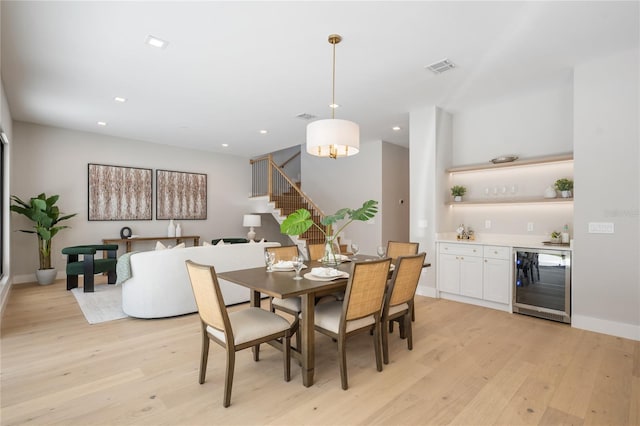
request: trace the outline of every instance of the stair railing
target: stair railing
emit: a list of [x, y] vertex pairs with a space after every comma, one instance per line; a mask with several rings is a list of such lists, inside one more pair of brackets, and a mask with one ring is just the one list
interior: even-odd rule
[[[280, 209], [282, 215], [287, 215], [301, 208], [307, 209], [311, 213], [313, 221], [326, 231], [326, 228], [319, 222], [325, 215], [313, 202], [283, 171], [273, 160], [272, 155], [268, 155], [260, 158], [249, 160], [252, 167], [252, 197], [263, 196], [268, 196], [270, 201], [275, 203], [276, 208]], [[315, 243], [324, 242], [324, 235], [316, 227], [312, 227], [299, 237], [310, 243]]]

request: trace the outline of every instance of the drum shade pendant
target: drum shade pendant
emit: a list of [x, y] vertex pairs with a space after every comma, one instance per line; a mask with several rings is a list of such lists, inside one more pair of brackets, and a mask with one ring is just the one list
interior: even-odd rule
[[328, 37], [329, 43], [333, 45], [333, 63], [332, 86], [332, 108], [331, 119], [318, 120], [311, 123], [307, 126], [307, 152], [312, 155], [321, 157], [335, 158], [354, 155], [359, 152], [359, 126], [355, 123], [347, 120], [335, 119], [335, 50], [336, 46], [342, 39], [341, 35], [333, 34]]

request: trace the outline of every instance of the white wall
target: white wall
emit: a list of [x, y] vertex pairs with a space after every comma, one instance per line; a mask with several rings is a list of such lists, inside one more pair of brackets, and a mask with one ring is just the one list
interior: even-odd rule
[[[59, 206], [64, 213], [79, 213], [66, 223], [73, 228], [62, 230], [53, 240], [53, 264], [59, 271], [64, 270], [65, 259], [59, 251], [69, 245], [100, 243], [103, 238], [118, 238], [121, 227], [129, 226], [135, 234], [146, 236], [166, 236], [168, 221], [87, 221], [88, 173], [88, 163], [138, 167], [155, 169], [162, 169], [207, 174], [207, 220], [197, 221], [180, 221], [184, 235], [200, 235], [201, 241], [226, 236], [244, 236], [247, 230], [242, 227], [242, 215], [251, 211], [248, 197], [251, 183], [251, 169], [248, 158], [216, 154], [87, 133], [20, 122], [15, 122], [13, 127], [11, 193], [25, 199], [43, 192], [60, 195]], [[36, 239], [34, 235], [17, 232], [11, 234], [12, 272], [15, 282], [32, 281], [38, 264]], [[22, 229], [31, 225], [21, 216], [13, 215], [12, 229]], [[155, 214], [155, 196], [154, 192], [154, 218]]]
[[[3, 167], [5, 172], [5, 177], [3, 191], [3, 210], [1, 213], [4, 218], [10, 218], [10, 212], [9, 208], [10, 202], [10, 187], [11, 155], [11, 142], [13, 138], [12, 119], [11, 114], [5, 94], [2, 80], [0, 78], [0, 128], [4, 131], [9, 141], [9, 145], [5, 146]], [[11, 267], [10, 266], [11, 253], [10, 246], [10, 220], [3, 220], [2, 224], [3, 228], [2, 234], [4, 251], [2, 262], [4, 274], [0, 281], [0, 312], [2, 311], [8, 298], [10, 286]]]
[[[575, 201], [575, 234], [574, 255], [573, 326], [640, 340], [640, 216], [639, 201], [640, 197], [639, 102], [639, 53], [635, 50], [612, 55], [576, 67], [574, 76], [575, 110], [575, 178], [579, 189]], [[614, 224], [615, 234], [592, 234], [587, 231], [589, 222], [608, 222]]]
[[534, 91], [516, 93], [509, 97], [497, 99], [494, 102], [456, 112], [453, 116], [453, 165], [458, 166], [479, 163], [486, 163], [496, 157], [515, 154], [523, 158], [528, 158], [573, 151], [572, 78], [563, 75], [544, 88], [538, 88]]
[[[301, 161], [302, 175], [302, 189], [325, 214], [332, 214], [343, 207], [354, 208], [360, 207], [365, 201], [372, 199], [382, 201], [381, 141], [361, 143], [360, 151], [357, 155], [337, 159], [321, 158], [310, 155], [303, 148]], [[344, 231], [344, 238], [360, 243], [360, 253], [375, 254], [377, 245], [381, 244], [382, 212], [384, 206], [380, 205], [380, 211], [372, 223], [354, 222]]]
[[409, 152], [407, 148], [385, 142], [381, 143], [382, 169], [381, 183], [382, 187], [382, 204], [384, 208], [382, 220], [381, 241], [409, 241], [409, 214], [410, 210], [409, 181]]

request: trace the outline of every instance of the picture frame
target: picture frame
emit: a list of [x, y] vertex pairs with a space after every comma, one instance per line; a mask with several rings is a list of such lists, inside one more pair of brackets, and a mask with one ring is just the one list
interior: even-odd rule
[[88, 221], [97, 221], [140, 220], [152, 220], [153, 192], [152, 181], [153, 177], [152, 169], [88, 163]]
[[164, 170], [156, 170], [156, 220], [207, 220], [207, 174]]

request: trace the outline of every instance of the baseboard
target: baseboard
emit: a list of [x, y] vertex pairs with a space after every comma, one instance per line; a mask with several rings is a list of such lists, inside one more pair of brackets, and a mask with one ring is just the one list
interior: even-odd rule
[[[37, 282], [37, 278], [36, 277], [35, 272], [32, 274], [14, 275], [13, 278], [13, 284], [31, 283], [35, 283]], [[65, 273], [61, 271], [57, 271], [56, 278], [56, 280], [61, 279], [66, 279], [66, 275]]]
[[571, 323], [572, 327], [585, 330], [616, 336], [633, 340], [640, 341], [640, 325], [629, 324], [580, 315], [572, 314], [571, 319]]
[[419, 286], [416, 290], [416, 294], [422, 296], [430, 297], [432, 298], [436, 298], [437, 296], [436, 290], [435, 287], [423, 286]]

